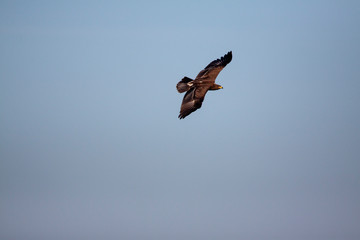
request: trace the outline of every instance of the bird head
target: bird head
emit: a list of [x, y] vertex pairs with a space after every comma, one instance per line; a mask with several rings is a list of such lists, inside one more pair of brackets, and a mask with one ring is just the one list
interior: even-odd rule
[[222, 86], [217, 84], [213, 84], [209, 89], [210, 90], [216, 90], [223, 89], [223, 87]]

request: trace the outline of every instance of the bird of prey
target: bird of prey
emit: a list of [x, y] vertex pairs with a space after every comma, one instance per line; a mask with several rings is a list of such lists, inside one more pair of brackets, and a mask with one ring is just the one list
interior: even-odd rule
[[178, 117], [182, 120], [184, 118], [201, 107], [205, 96], [208, 90], [218, 90], [223, 88], [221, 85], [215, 84], [215, 80], [219, 73], [227, 64], [231, 62], [232, 58], [232, 52], [230, 51], [219, 59], [213, 61], [204, 68], [197, 76], [194, 80], [185, 76], [181, 81], [177, 83], [176, 87], [178, 92], [181, 93], [186, 92], [181, 105], [180, 113]]

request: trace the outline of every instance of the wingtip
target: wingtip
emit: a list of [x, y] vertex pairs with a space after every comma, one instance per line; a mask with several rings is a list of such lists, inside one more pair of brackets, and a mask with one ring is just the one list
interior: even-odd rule
[[228, 53], [223, 56], [223, 62], [224, 60], [223, 66], [225, 66], [232, 61], [232, 51], [229, 51]]
[[232, 57], [232, 51], [230, 51], [225, 55], [229, 55], [227, 56]]

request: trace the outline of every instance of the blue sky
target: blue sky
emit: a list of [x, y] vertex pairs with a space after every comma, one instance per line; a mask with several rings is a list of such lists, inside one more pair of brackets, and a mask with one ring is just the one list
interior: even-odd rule
[[[360, 235], [360, 124], [360, 3], [355, 1], [42, 1], [0, 1], [0, 163], [0, 239], [319, 239], [358, 239]], [[217, 81], [225, 89], [208, 93], [201, 109], [182, 120], [177, 119], [183, 95], [176, 92], [175, 84], [185, 76], [193, 78], [211, 61], [232, 50], [234, 59], [219, 75]]]

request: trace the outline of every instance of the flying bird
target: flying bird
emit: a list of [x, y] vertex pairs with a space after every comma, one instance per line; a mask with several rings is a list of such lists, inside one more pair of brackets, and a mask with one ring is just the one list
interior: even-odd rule
[[176, 87], [178, 92], [181, 93], [186, 92], [181, 105], [180, 113], [178, 117], [182, 120], [184, 118], [201, 107], [206, 94], [208, 90], [218, 90], [223, 88], [221, 85], [215, 84], [215, 80], [220, 72], [227, 64], [231, 62], [232, 58], [232, 52], [230, 51], [219, 59], [213, 61], [204, 68], [197, 76], [194, 80], [185, 76], [181, 81], [177, 83]]

